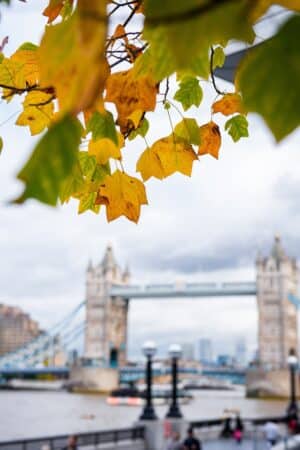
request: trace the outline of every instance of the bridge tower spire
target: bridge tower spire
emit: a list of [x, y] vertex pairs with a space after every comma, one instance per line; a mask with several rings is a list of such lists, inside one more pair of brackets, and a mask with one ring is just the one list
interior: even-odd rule
[[264, 257], [259, 253], [256, 261], [257, 279], [257, 294], [258, 316], [259, 321], [258, 326], [259, 362], [261, 366], [268, 368], [277, 369], [285, 367], [288, 355], [291, 347], [298, 353], [297, 307], [288, 300], [288, 294], [296, 294], [298, 281], [298, 270], [296, 262], [293, 258], [288, 257], [281, 243], [280, 237], [276, 235], [274, 241], [270, 256]]
[[129, 281], [129, 277], [124, 278], [123, 274], [115, 258], [112, 246], [109, 244], [106, 249], [103, 259], [98, 265], [94, 266], [90, 263], [86, 276], [86, 317], [85, 346], [84, 357], [86, 365], [100, 366], [105, 367], [117, 367], [124, 364], [126, 360], [127, 323], [128, 301], [121, 298], [109, 296], [112, 285], [126, 285]]

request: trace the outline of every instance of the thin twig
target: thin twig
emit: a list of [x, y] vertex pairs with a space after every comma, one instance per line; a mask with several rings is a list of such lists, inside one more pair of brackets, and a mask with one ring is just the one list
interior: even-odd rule
[[224, 92], [223, 92], [217, 87], [214, 75], [214, 70], [213, 66], [214, 54], [215, 52], [213, 47], [211, 47], [210, 64], [210, 74], [212, 79], [212, 83], [215, 90], [219, 95], [224, 95]]

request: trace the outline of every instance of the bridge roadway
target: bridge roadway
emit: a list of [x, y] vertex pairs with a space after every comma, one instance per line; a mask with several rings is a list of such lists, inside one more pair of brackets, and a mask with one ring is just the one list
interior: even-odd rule
[[178, 283], [166, 284], [157, 284], [137, 285], [119, 286], [115, 285], [111, 287], [110, 294], [113, 297], [121, 297], [127, 299], [167, 298], [194, 297], [211, 297], [234, 296], [255, 296], [257, 292], [256, 282], [241, 282], [199, 283], [192, 283], [176, 282]]

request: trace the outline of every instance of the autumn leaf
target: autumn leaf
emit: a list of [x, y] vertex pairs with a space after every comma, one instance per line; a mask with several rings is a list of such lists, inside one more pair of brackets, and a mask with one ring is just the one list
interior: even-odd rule
[[136, 167], [136, 171], [141, 173], [143, 180], [146, 181], [153, 176], [154, 177], [160, 179], [165, 178], [164, 170], [160, 159], [156, 152], [149, 148], [147, 148], [141, 155], [137, 163]]
[[68, 202], [71, 197], [79, 193], [83, 190], [85, 186], [85, 182], [81, 168], [79, 162], [76, 162], [71, 172], [62, 183], [60, 188], [59, 197], [61, 203]]
[[117, 109], [118, 115], [118, 123], [120, 126], [122, 134], [131, 131], [128, 127], [128, 119], [131, 114], [136, 111], [152, 111], [155, 109], [156, 103], [157, 88], [156, 83], [150, 76], [145, 76], [138, 78], [135, 77], [132, 69], [127, 71], [117, 72], [108, 77], [106, 85], [106, 101], [114, 103]]
[[27, 94], [23, 103], [24, 111], [19, 115], [17, 119], [16, 124], [22, 126], [29, 126], [32, 135], [38, 134], [50, 125], [53, 116], [54, 108], [51, 95], [38, 91], [32, 91]]
[[242, 101], [240, 95], [235, 93], [230, 93], [232, 94], [226, 94], [219, 100], [214, 103], [213, 103], [212, 107], [213, 113], [217, 113], [219, 112], [226, 116], [231, 115], [235, 113], [241, 113], [243, 112]]
[[105, 204], [106, 210], [107, 220], [111, 221], [123, 215], [132, 221], [137, 222], [139, 218], [140, 214], [141, 205], [148, 204], [144, 184], [139, 180], [124, 173], [118, 170], [110, 176], [107, 176], [100, 188], [96, 202], [96, 204]]
[[197, 145], [200, 144], [199, 127], [195, 119], [189, 118], [185, 118], [175, 126], [174, 130], [174, 134], [180, 138], [181, 138], [187, 141], [188, 143]]
[[[89, 1], [79, 0], [76, 12], [66, 20], [58, 24], [47, 27], [41, 42], [39, 51], [41, 68], [41, 81], [43, 85], [54, 86], [61, 112], [69, 111], [77, 113], [91, 107], [101, 96], [108, 73], [108, 66], [104, 54], [107, 24], [106, 15], [106, 1], [89, 0]], [[93, 20], [96, 16], [104, 20]]]
[[191, 145], [186, 141], [177, 137], [175, 134], [167, 137], [160, 139], [154, 143], [150, 149], [146, 149], [142, 154], [137, 163], [137, 170], [141, 173], [142, 177], [145, 181], [152, 176], [160, 179], [165, 178], [176, 172], [179, 172], [187, 176], [191, 176], [193, 162], [198, 159]]
[[38, 50], [37, 46], [29, 42], [28, 42], [21, 45], [15, 53], [11, 56], [10, 60], [20, 64], [20, 69], [25, 82], [25, 86], [38, 84], [40, 76], [40, 72]]
[[237, 142], [240, 138], [249, 136], [248, 129], [248, 122], [244, 115], [237, 115], [229, 119], [225, 124], [225, 130], [228, 130], [228, 132], [232, 138], [234, 142]]
[[100, 209], [100, 205], [96, 203], [97, 196], [97, 192], [93, 192], [89, 193], [84, 193], [78, 196], [79, 200], [78, 211], [79, 214], [81, 214], [88, 210], [89, 210], [97, 214], [98, 214]]
[[3, 140], [1, 136], [0, 138], [0, 155], [2, 153], [3, 147]]
[[199, 83], [198, 79], [193, 77], [184, 77], [180, 82], [179, 88], [175, 94], [174, 99], [181, 103], [183, 108], [185, 111], [194, 105], [198, 107], [202, 101], [203, 93]]
[[48, 131], [37, 144], [30, 158], [18, 175], [18, 179], [25, 183], [25, 189], [21, 196], [14, 203], [22, 203], [30, 198], [34, 198], [47, 204], [55, 206], [57, 202], [64, 181], [72, 172], [77, 160], [76, 156], [80, 140], [81, 130], [77, 120], [69, 116], [67, 116], [52, 125]]
[[54, 21], [61, 13], [63, 9], [63, 8], [68, 6], [71, 7], [73, 3], [73, 0], [50, 0], [48, 6], [44, 9], [43, 14], [44, 16], [48, 17], [48, 23], [50, 23]]
[[111, 139], [105, 138], [94, 141], [95, 140], [90, 140], [88, 147], [88, 153], [95, 156], [98, 164], [105, 164], [110, 158], [117, 159], [121, 159], [122, 157], [120, 149], [124, 146], [124, 139], [122, 135], [118, 132], [118, 145], [115, 144]]
[[87, 124], [87, 131], [92, 133], [92, 137], [94, 141], [104, 138], [109, 138], [117, 147], [119, 140], [118, 142], [118, 137], [112, 114], [110, 112], [106, 111], [102, 113], [96, 111], [91, 117]]
[[254, 22], [259, 18], [273, 5], [281, 5], [282, 7], [300, 12], [300, 4], [299, 0], [257, 0], [253, 2], [250, 2], [250, 11], [249, 15], [251, 20]]
[[201, 155], [209, 154], [218, 160], [219, 155], [219, 151], [221, 144], [221, 136], [220, 131], [218, 126], [215, 122], [211, 121], [211, 122], [201, 126], [199, 130], [200, 130], [200, 143], [198, 151], [198, 154]]

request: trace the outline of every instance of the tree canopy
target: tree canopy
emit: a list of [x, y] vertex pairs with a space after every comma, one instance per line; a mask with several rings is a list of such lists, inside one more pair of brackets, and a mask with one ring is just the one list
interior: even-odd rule
[[[141, 206], [147, 204], [146, 181], [152, 177], [161, 180], [177, 172], [191, 177], [193, 165], [207, 154], [218, 159], [223, 133], [229, 133], [234, 143], [248, 136], [247, 113], [255, 112], [262, 116], [277, 141], [282, 140], [300, 125], [300, 0], [186, 0], [182, 2], [171, 0], [50, 0], [43, 14], [47, 20], [39, 46], [26, 41], [9, 56], [5, 52], [6, 36], [0, 45], [0, 88], [2, 99], [8, 102], [17, 97], [23, 109], [17, 118], [16, 125], [27, 127], [32, 135], [42, 134], [29, 159], [17, 176], [24, 184], [23, 193], [13, 202], [22, 203], [31, 198], [54, 206], [74, 198], [79, 201], [78, 212], [105, 210], [108, 222], [124, 215], [135, 223], [139, 219]], [[231, 91], [221, 92], [214, 73], [215, 69], [224, 65], [226, 48], [234, 39], [252, 45], [255, 39], [255, 25], [274, 3], [292, 11], [274, 36], [251, 49], [239, 64]], [[197, 119], [186, 115], [186, 111], [201, 104], [204, 94], [203, 83], [211, 81], [217, 96], [211, 107], [210, 122], [198, 124]], [[164, 110], [172, 132], [150, 144], [147, 135], [153, 114]], [[140, 151], [135, 174], [130, 174], [125, 170], [127, 142], [133, 140]], [[5, 3], [9, 4], [9, 0], [0, 0], [2, 13], [1, 20], [5, 20]], [[223, 128], [217, 123], [220, 114], [228, 118]], [[174, 96], [170, 95], [170, 80], [178, 85]], [[179, 122], [174, 121], [173, 110], [181, 117]], [[5, 145], [0, 137], [0, 149]]]

